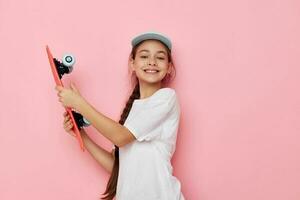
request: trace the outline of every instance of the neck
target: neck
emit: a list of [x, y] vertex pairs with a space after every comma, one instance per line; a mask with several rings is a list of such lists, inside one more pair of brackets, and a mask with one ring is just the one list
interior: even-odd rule
[[141, 82], [139, 82], [140, 92], [140, 99], [143, 99], [149, 97], [162, 87], [161, 82], [156, 83], [152, 84], [147, 83], [139, 81]]

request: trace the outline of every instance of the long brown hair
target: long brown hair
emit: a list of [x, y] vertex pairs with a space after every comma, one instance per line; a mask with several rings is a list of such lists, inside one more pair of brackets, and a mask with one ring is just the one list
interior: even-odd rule
[[[111, 200], [115, 197], [116, 193], [118, 177], [119, 167], [119, 147], [115, 145], [115, 147], [114, 156], [115, 156], [113, 168], [110, 178], [107, 184], [105, 192], [101, 195], [107, 195], [105, 196], [100, 198], [106, 200]], [[132, 79], [134, 87], [134, 88], [122, 112], [119, 122], [122, 126], [124, 124], [128, 116], [131, 109], [133, 103], [135, 99], [139, 99], [140, 97], [140, 91], [138, 79], [135, 74], [136, 73], [132, 73]], [[165, 85], [169, 84], [173, 78], [175, 78], [176, 73], [175, 68], [171, 54], [171, 52], [167, 47], [167, 46], [162, 43], [165, 47], [168, 53], [168, 60], [171, 65], [172, 68], [171, 73], [167, 73], [163, 80], [162, 79], [162, 84]], [[139, 43], [139, 44], [132, 48], [129, 58], [135, 59], [137, 49], [143, 42]]]

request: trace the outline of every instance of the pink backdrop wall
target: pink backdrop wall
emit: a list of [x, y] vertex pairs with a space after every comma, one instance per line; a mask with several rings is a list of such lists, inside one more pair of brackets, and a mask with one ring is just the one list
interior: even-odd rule
[[[64, 110], [58, 102], [44, 47], [47, 43], [58, 58], [65, 52], [71, 52], [76, 55], [77, 63], [71, 77], [66, 77], [65, 82], [74, 81], [83, 95], [101, 112], [117, 121], [128, 94], [129, 82], [127, 71], [127, 59], [129, 54], [131, 37], [140, 32], [148, 30], [157, 30], [170, 36], [174, 44], [174, 57], [178, 73], [174, 84], [181, 102], [182, 116], [176, 151], [172, 161], [174, 168], [174, 173], [182, 183], [183, 192], [188, 200], [300, 200], [300, 144], [300, 100], [299, 87], [300, 63], [299, 59], [300, 49], [300, 2], [295, 0], [248, 0], [178, 1], [164, 0], [142, 1], [138, 0], [126, 1], [77, 1], [0, 0], [0, 88], [1, 92], [0, 137], [0, 200], [29, 199], [57, 199], [68, 200], [97, 199], [105, 188], [108, 175], [89, 154], [81, 152], [75, 139], [63, 131], [62, 124]], [[110, 149], [112, 144], [90, 127], [87, 131], [103, 148]]]

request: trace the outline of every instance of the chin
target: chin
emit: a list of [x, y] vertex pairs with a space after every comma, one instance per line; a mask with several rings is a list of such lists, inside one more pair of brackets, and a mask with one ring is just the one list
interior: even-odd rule
[[147, 78], [149, 79], [140, 79], [141, 81], [149, 84], [153, 84], [160, 83], [162, 79], [151, 79]]

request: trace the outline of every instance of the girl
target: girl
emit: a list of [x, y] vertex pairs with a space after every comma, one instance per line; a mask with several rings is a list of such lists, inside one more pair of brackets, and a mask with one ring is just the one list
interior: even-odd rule
[[[179, 180], [171, 174], [173, 170], [171, 163], [171, 159], [176, 147], [176, 141], [180, 115], [180, 109], [178, 100], [174, 89], [166, 87], [175, 74], [175, 70], [172, 60], [171, 53], [172, 45], [169, 38], [160, 33], [154, 32], [147, 32], [137, 36], [131, 41], [132, 49], [129, 59], [129, 66], [131, 70], [135, 86], [124, 108], [119, 122], [116, 122], [100, 113], [81, 96], [75, 85], [71, 83], [70, 89], [59, 87], [55, 87], [58, 92], [59, 100], [63, 106], [72, 108], [80, 113], [105, 137], [112, 142], [115, 146], [111, 153], [108, 152], [93, 142], [83, 129], [80, 129], [85, 147], [89, 152], [111, 175], [102, 199], [112, 200], [116, 196], [116, 200], [185, 200], [181, 191], [181, 184]], [[69, 133], [74, 134], [71, 130], [73, 126], [69, 116], [65, 112], [64, 129]]]

